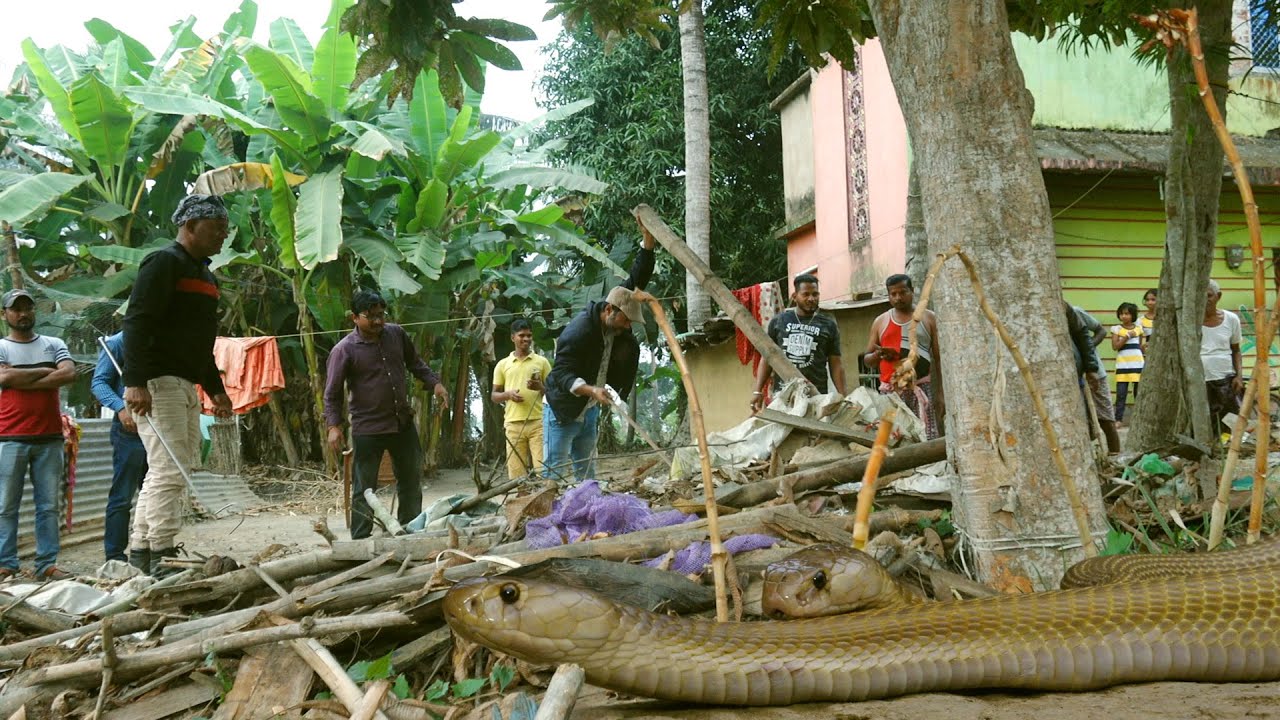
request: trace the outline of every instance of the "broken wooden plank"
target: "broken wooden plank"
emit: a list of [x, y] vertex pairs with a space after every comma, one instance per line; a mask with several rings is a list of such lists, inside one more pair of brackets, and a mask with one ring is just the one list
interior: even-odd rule
[[21, 627], [43, 633], [50, 633], [66, 631], [74, 627], [77, 621], [75, 617], [61, 612], [38, 608], [29, 604], [22, 599], [0, 591], [0, 619], [9, 621]]
[[220, 694], [220, 689], [213, 683], [202, 683], [192, 682], [141, 700], [135, 701], [124, 707], [104, 713], [103, 720], [157, 720], [183, 712], [199, 705], [216, 701]]
[[866, 447], [873, 447], [875, 438], [872, 434], [842, 427], [831, 423], [793, 415], [780, 411], [765, 408], [757, 412], [756, 417], [767, 421], [805, 431], [817, 435], [852, 441]]
[[[718, 500], [720, 504], [738, 508], [750, 507], [771, 500], [780, 495], [784, 487], [790, 487], [793, 493], [814, 490], [860, 479], [866, 467], [868, 456], [838, 460], [829, 464], [792, 473], [742, 486]], [[882, 472], [891, 473], [933, 463], [946, 459], [946, 438], [937, 439], [896, 448], [883, 461]]]
[[[338, 560], [363, 562], [382, 554], [390, 552], [396, 560], [403, 560], [407, 557], [414, 561], [433, 560], [442, 551], [450, 547], [450, 534], [448, 529], [390, 537], [386, 536], [334, 542], [332, 548], [333, 557]], [[477, 523], [457, 530], [458, 541], [464, 546], [491, 544], [504, 529], [492, 523]]]
[[300, 717], [300, 710], [289, 710], [308, 698], [315, 677], [314, 670], [285, 643], [249, 649], [238, 667], [234, 684], [211, 720], [258, 720], [276, 717]]

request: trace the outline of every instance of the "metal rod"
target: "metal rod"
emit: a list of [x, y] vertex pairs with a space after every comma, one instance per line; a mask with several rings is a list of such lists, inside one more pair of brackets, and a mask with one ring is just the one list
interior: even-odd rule
[[[190, 492], [195, 496], [195, 487], [191, 477], [183, 462], [178, 457], [169, 443], [152, 420], [151, 416], [147, 414], [142, 416], [179, 470]], [[98, 343], [123, 380], [123, 369], [107, 345], [105, 336], [98, 337]]]

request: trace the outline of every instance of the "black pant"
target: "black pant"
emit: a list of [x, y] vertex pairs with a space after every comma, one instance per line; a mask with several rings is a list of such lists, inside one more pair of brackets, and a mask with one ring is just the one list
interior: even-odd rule
[[373, 525], [371, 513], [363, 494], [366, 488], [376, 490], [379, 467], [385, 451], [390, 453], [397, 486], [398, 505], [397, 520], [403, 525], [417, 517], [422, 511], [422, 454], [415, 424], [411, 422], [395, 433], [368, 435], [353, 435], [353, 461], [351, 539], [359, 539], [371, 536]]
[[1231, 427], [1225, 422], [1224, 417], [1228, 414], [1240, 414], [1240, 400], [1232, 386], [1235, 375], [1233, 374], [1224, 379], [1209, 381], [1205, 383], [1212, 426], [1213, 431], [1217, 434], [1233, 431]]

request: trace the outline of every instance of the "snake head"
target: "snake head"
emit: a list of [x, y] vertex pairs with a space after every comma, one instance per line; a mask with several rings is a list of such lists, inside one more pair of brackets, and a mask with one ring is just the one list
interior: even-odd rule
[[776, 619], [809, 618], [884, 607], [898, 602], [900, 593], [894, 582], [874, 558], [860, 551], [829, 544], [820, 544], [804, 548], [765, 569], [761, 611]]
[[447, 622], [455, 634], [495, 650], [530, 662], [548, 664], [572, 662], [577, 655], [592, 651], [606, 642], [619, 621], [615, 604], [590, 591], [523, 579], [499, 577], [488, 579], [480, 578], [459, 582], [445, 596], [442, 607]]

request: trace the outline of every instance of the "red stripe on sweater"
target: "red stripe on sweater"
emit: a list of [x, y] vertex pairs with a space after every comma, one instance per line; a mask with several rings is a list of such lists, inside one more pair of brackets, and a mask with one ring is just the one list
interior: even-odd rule
[[217, 300], [220, 296], [220, 292], [216, 284], [197, 278], [183, 278], [178, 281], [175, 287], [176, 291], [200, 294], [206, 295]]

